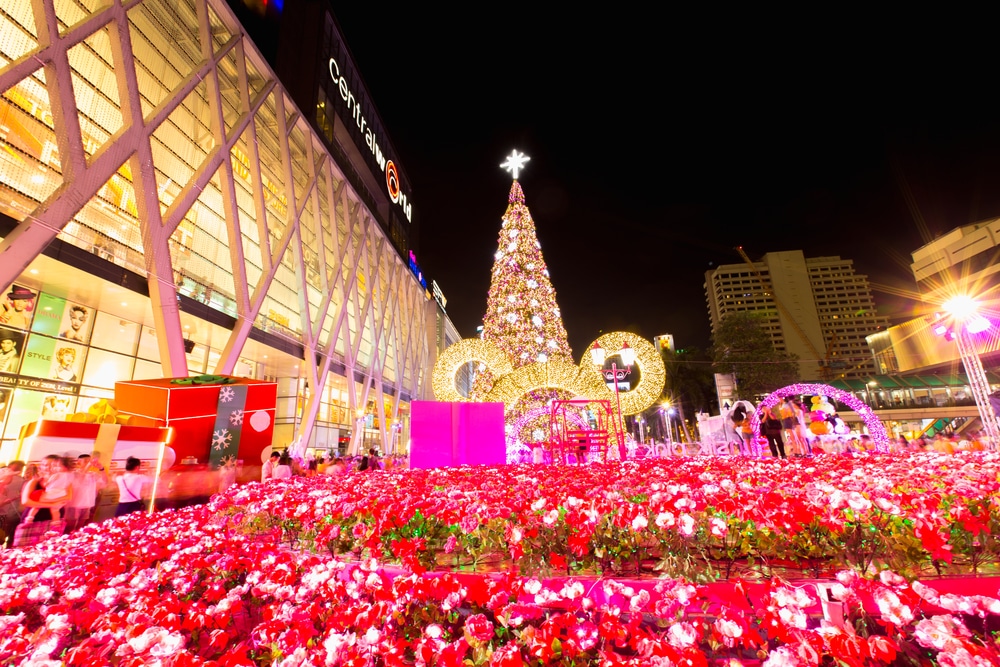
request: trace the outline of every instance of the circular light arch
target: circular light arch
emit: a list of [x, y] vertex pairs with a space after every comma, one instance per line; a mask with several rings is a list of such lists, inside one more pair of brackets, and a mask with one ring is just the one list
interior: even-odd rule
[[889, 450], [889, 441], [887, 433], [883, 424], [868, 405], [849, 392], [843, 391], [829, 385], [816, 383], [788, 385], [770, 394], [763, 400], [752, 414], [751, 419], [755, 442], [760, 435], [760, 418], [763, 408], [776, 406], [785, 395], [819, 395], [826, 396], [851, 408], [861, 417], [878, 451], [887, 454]]

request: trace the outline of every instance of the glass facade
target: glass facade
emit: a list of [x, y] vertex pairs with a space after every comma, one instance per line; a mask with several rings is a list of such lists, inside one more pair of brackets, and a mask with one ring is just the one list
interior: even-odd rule
[[[22, 257], [24, 262], [0, 266], [0, 283], [33, 288], [37, 310], [31, 329], [0, 323], [20, 336], [21, 369], [7, 372], [19, 393], [25, 366], [48, 355], [50, 375], [60, 346], [74, 348], [78, 385], [108, 392], [116, 381], [186, 371], [236, 373], [253, 329], [289, 342], [308, 362], [280, 388], [278, 417], [290, 425], [275, 438], [330, 441], [350, 432], [355, 450], [362, 444], [359, 423], [365, 423], [365, 444], [389, 451], [404, 443], [409, 400], [425, 396], [429, 342], [423, 316], [427, 295], [351, 185], [338, 164], [271, 72], [224, 2], [197, 0], [143, 0], [111, 5], [101, 0], [4, 0], [0, 12], [0, 211], [17, 223], [0, 245], [4, 257]], [[146, 278], [155, 327], [102, 315], [95, 302], [74, 304], [88, 311], [85, 341], [60, 342], [58, 328], [70, 326], [67, 301], [58, 324], [43, 304], [58, 308], [59, 290], [26, 273], [27, 265], [55, 239]], [[179, 294], [235, 320], [225, 344], [186, 349], [176, 306]], [[95, 340], [115, 340], [112, 349], [101, 349]], [[13, 312], [17, 299], [0, 298]]]

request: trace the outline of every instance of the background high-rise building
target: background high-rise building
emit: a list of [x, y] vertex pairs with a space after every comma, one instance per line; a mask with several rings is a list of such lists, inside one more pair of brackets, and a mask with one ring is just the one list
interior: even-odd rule
[[874, 362], [864, 337], [887, 327], [887, 319], [877, 315], [867, 276], [855, 273], [852, 261], [834, 257], [806, 258], [802, 251], [769, 252], [756, 262], [722, 265], [706, 273], [705, 286], [709, 315], [713, 331], [729, 313], [749, 311], [765, 316], [765, 325], [776, 350], [798, 356], [800, 376], [803, 380], [826, 380], [861, 377], [874, 371]]

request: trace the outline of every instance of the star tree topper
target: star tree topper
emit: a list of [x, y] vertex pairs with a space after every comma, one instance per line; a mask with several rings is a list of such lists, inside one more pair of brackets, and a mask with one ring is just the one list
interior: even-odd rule
[[530, 160], [530, 158], [514, 149], [511, 155], [507, 157], [507, 161], [500, 165], [502, 168], [511, 172], [515, 181], [518, 177], [519, 171], [523, 169], [526, 162]]

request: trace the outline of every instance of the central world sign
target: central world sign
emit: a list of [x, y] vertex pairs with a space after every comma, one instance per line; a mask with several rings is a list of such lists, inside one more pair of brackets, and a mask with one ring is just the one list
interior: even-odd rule
[[394, 162], [383, 153], [371, 125], [364, 115], [359, 101], [350, 89], [346, 80], [341, 74], [340, 66], [335, 59], [331, 57], [328, 66], [330, 75], [339, 92], [342, 99], [346, 104], [347, 109], [362, 135], [376, 163], [384, 171], [387, 191], [392, 202], [399, 205], [407, 220], [412, 222], [412, 205], [408, 200], [406, 194], [402, 192], [398, 170]]

